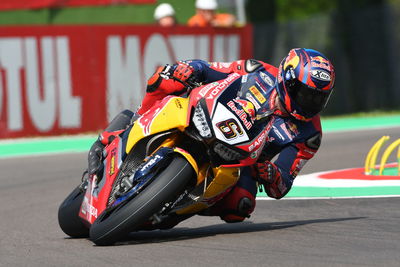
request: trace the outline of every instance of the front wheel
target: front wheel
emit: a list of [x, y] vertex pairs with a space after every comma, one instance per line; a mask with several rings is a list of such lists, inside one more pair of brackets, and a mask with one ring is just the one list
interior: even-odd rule
[[196, 177], [193, 169], [186, 159], [177, 155], [172, 161], [162, 172], [155, 177], [154, 181], [149, 184], [144, 190], [131, 200], [125, 203], [122, 203], [114, 209], [106, 210], [101, 214], [92, 225], [90, 229], [90, 239], [97, 245], [111, 245], [139, 227], [149, 219], [154, 214], [161, 210], [165, 203], [172, 201], [181, 194], [189, 183]]
[[79, 238], [82, 237], [89, 237], [89, 229], [84, 224], [82, 220], [79, 216], [80, 209], [85, 193], [85, 192], [80, 190], [79, 186], [72, 191], [62, 203], [59, 208], [58, 213], [58, 219], [59, 225], [63, 232], [71, 237]]

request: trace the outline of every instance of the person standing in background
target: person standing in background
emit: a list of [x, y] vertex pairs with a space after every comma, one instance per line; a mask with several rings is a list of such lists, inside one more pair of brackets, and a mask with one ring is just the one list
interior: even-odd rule
[[234, 15], [226, 13], [217, 13], [218, 4], [216, 0], [196, 0], [195, 6], [196, 8], [196, 14], [189, 19], [187, 25], [191, 27], [205, 27], [209, 26], [218, 27], [231, 27], [235, 25], [236, 19]]
[[154, 12], [154, 18], [158, 25], [164, 27], [169, 27], [174, 26], [178, 23], [177, 22], [175, 15], [175, 11], [173, 7], [169, 4], [167, 3], [163, 3], [159, 5], [158, 5]]

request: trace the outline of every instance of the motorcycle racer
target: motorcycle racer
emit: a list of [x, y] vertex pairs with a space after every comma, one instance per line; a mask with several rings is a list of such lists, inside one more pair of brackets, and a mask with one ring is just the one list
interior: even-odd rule
[[265, 145], [257, 163], [253, 166], [242, 168], [239, 181], [236, 185], [225, 192], [223, 197], [213, 206], [204, 212], [204, 215], [217, 215], [227, 222], [239, 222], [250, 216], [256, 206], [255, 199], [257, 191], [257, 182], [262, 185], [268, 196], [279, 199], [285, 196], [291, 188], [293, 181], [306, 162], [314, 156], [320, 145], [322, 134], [319, 114], [326, 105], [333, 90], [335, 78], [334, 68], [330, 61], [320, 52], [310, 49], [297, 48], [290, 50], [289, 54], [283, 59], [278, 68], [264, 62], [252, 59], [235, 61], [230, 63], [218, 62], [211, 63], [200, 60], [181, 61], [171, 66], [167, 65], [159, 68], [148, 81], [146, 93], [141, 106], [135, 114], [129, 111], [124, 111], [115, 118], [107, 129], [93, 145], [89, 153], [89, 173], [96, 173], [101, 167], [101, 159], [104, 146], [110, 142], [114, 136], [120, 133], [138, 116], [144, 113], [158, 101], [169, 95], [180, 95], [186, 92], [185, 82], [189, 84], [193, 82], [204, 84], [215, 82], [227, 78], [229, 74], [236, 73], [242, 76], [242, 83], [240, 93], [231, 108], [244, 110], [248, 118], [259, 126], [269, 130]]

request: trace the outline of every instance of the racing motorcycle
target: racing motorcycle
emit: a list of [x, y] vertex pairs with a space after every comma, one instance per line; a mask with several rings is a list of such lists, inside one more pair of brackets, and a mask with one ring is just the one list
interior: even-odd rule
[[58, 218], [61, 229], [70, 237], [89, 237], [96, 245], [111, 245], [133, 231], [171, 228], [179, 222], [197, 214], [207, 215], [207, 210], [224, 196], [238, 181], [241, 167], [253, 165], [259, 157], [266, 140], [268, 127], [255, 125], [255, 111], [253, 103], [246, 100], [244, 94], [255, 93], [256, 88], [249, 83], [250, 77], [233, 73], [223, 80], [196, 87], [190, 84], [186, 84], [190, 90], [186, 97], [168, 96], [147, 111], [105, 147], [102, 175], [85, 175], [81, 183], [64, 201], [59, 207]]

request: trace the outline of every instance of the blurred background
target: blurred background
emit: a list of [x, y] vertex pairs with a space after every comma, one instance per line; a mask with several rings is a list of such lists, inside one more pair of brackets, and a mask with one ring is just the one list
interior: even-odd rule
[[[319, 50], [331, 59], [336, 69], [336, 89], [327, 108], [322, 115], [339, 115], [374, 111], [395, 112], [399, 110], [400, 102], [400, 91], [397, 87], [400, 81], [400, 72], [397, 61], [400, 61], [400, 0], [223, 0], [219, 0], [217, 12], [233, 14], [236, 18], [236, 24], [232, 27], [221, 29], [191, 30], [199, 36], [205, 36], [210, 32], [210, 39], [214, 46], [205, 52], [175, 53], [184, 56], [200, 56], [207, 53], [205, 60], [235, 60], [246, 55], [277, 66], [290, 49], [296, 47], [305, 47]], [[195, 0], [171, 0], [167, 1], [147, 0], [86, 0], [86, 4], [82, 4], [80, 0], [54, 0], [18, 1], [4, 0], [0, 7], [0, 35], [3, 40], [11, 35], [18, 35], [19, 27], [24, 27], [24, 39], [30, 34], [26, 27], [52, 27], [51, 33], [57, 36], [58, 26], [72, 25], [121, 26], [115, 34], [123, 35], [124, 29], [132, 35], [139, 28], [128, 28], [132, 27], [154, 25], [145, 31], [158, 32], [164, 36], [188, 34], [186, 24], [196, 11]], [[10, 115], [13, 111], [9, 106], [5, 84], [0, 92], [0, 126], [9, 130], [0, 134], [0, 138], [26, 135], [26, 131], [10, 120], [16, 119]], [[169, 3], [174, 8], [179, 30], [175, 28], [163, 29], [155, 25], [154, 12], [157, 6], [162, 3]], [[76, 131], [63, 131], [60, 125], [51, 125], [28, 133], [34, 135], [68, 133], [99, 129], [106, 123], [98, 121], [91, 124], [82, 116], [80, 124], [64, 127], [70, 129], [77, 127]], [[226, 42], [232, 42], [230, 49], [237, 49], [242, 52], [233, 52], [223, 56], [218, 55], [218, 51], [227, 52], [215, 45], [219, 35], [227, 34], [228, 41], [221, 41], [226, 49]], [[26, 122], [25, 108], [22, 108], [23, 128], [34, 128], [33, 123]], [[129, 103], [123, 104], [116, 109], [126, 108], [133, 103], [137, 105], [143, 91]], [[142, 76], [147, 76], [154, 67], [154, 62]], [[235, 34], [239, 34], [239, 45], [235, 45]], [[82, 98], [81, 107], [90, 100]], [[41, 37], [35, 29], [32, 34]], [[108, 111], [109, 117], [117, 111]], [[249, 43], [251, 48], [243, 50]], [[167, 60], [183, 59], [171, 57]], [[66, 34], [63, 28], [59, 34]], [[84, 129], [83, 124], [91, 126]], [[106, 92], [105, 98], [111, 98]], [[95, 101], [100, 101], [95, 95]], [[55, 119], [55, 124], [61, 119]]]

